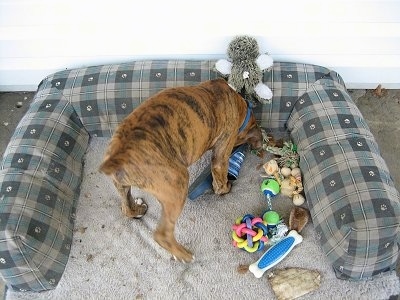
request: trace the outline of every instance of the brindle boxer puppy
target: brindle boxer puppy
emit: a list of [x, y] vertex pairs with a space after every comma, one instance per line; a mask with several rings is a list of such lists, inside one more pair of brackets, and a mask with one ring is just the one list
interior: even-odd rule
[[154, 195], [162, 205], [162, 215], [154, 235], [156, 241], [177, 259], [186, 262], [192, 261], [194, 255], [176, 241], [174, 233], [175, 224], [183, 208], [187, 196], [189, 179], [188, 166], [195, 162], [209, 149], [213, 149], [212, 164], [213, 188], [216, 194], [224, 194], [230, 192], [231, 184], [227, 179], [228, 161], [234, 146], [248, 142], [254, 149], [262, 148], [262, 135], [254, 117], [243, 98], [222, 79], [218, 79], [205, 82], [197, 86], [165, 89], [144, 102], [122, 121], [112, 138], [100, 170], [111, 177], [122, 198], [122, 212], [129, 217], [141, 217], [146, 211], [148, 205], [131, 202], [130, 186], [135, 186]]

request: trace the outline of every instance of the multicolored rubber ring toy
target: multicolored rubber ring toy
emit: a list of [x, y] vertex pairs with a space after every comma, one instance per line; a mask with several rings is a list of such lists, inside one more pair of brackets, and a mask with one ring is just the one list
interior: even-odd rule
[[248, 214], [243, 217], [236, 218], [235, 225], [232, 226], [232, 230], [233, 245], [250, 253], [258, 251], [264, 248], [264, 244], [268, 242], [267, 232], [268, 234], [268, 229], [262, 218], [258, 217], [254, 217], [253, 215]]

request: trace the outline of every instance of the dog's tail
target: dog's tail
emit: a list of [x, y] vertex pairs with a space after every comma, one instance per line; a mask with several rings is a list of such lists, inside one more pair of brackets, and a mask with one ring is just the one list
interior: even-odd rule
[[125, 175], [125, 171], [123, 165], [124, 165], [123, 161], [120, 160], [115, 158], [107, 157], [102, 163], [99, 168], [99, 171], [109, 176], [114, 177], [114, 179], [120, 182], [124, 179]]
[[107, 175], [111, 175], [119, 165], [117, 161], [110, 159], [112, 158], [106, 158], [102, 163], [99, 168], [99, 171]]

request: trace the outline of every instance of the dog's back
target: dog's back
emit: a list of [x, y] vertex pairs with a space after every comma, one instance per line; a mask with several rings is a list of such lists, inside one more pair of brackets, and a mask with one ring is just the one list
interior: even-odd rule
[[[159, 172], [165, 168], [169, 168], [177, 164], [187, 167], [201, 157], [203, 153], [212, 147], [219, 135], [220, 127], [225, 127], [227, 122], [232, 122], [228, 117], [238, 115], [236, 101], [242, 101], [236, 93], [230, 89], [224, 80], [220, 79], [206, 82], [196, 86], [165, 89], [144, 102], [133, 111], [118, 127], [110, 143], [105, 160], [100, 169], [107, 175], [117, 174], [120, 181], [125, 173], [132, 181], [132, 176], [141, 177], [148, 172], [148, 168], [156, 168]], [[144, 183], [142, 179], [138, 178], [137, 187], [143, 187]]]

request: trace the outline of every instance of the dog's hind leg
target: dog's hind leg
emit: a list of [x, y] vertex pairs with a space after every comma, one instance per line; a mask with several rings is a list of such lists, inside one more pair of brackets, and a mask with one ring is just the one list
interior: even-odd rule
[[149, 191], [158, 199], [162, 206], [162, 214], [155, 232], [154, 233], [154, 238], [158, 244], [171, 253], [175, 259], [184, 262], [191, 262], [193, 259], [193, 254], [180, 244], [177, 241], [175, 237], [175, 224], [182, 211], [187, 197], [189, 176], [188, 172], [186, 168], [182, 168], [181, 170], [173, 170], [170, 172], [164, 172], [165, 177], [169, 181], [163, 185], [161, 185], [163, 190]]

